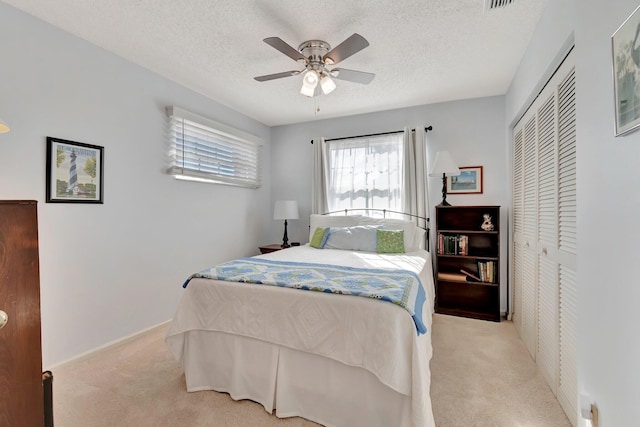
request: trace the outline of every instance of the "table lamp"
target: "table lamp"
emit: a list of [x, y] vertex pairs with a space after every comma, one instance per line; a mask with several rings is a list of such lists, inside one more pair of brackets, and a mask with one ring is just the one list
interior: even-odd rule
[[299, 219], [298, 206], [297, 201], [285, 200], [276, 201], [274, 207], [274, 220], [284, 220], [284, 231], [282, 248], [287, 248], [291, 246], [288, 244], [287, 227], [287, 220], [295, 219]]
[[442, 176], [443, 185], [442, 190], [442, 202], [437, 206], [452, 206], [446, 200], [447, 189], [446, 182], [446, 176], [456, 176], [460, 175], [460, 170], [448, 151], [438, 151], [434, 163], [429, 173], [429, 176], [436, 177]]

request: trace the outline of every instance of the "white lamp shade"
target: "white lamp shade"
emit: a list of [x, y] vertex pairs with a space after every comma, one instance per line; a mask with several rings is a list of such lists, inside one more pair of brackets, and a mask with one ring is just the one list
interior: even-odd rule
[[310, 85], [303, 84], [301, 88], [300, 93], [308, 97], [313, 97], [315, 92], [315, 86], [308, 86]]
[[306, 72], [306, 73], [303, 79], [303, 84], [301, 88], [300, 93], [304, 95], [309, 97], [313, 97], [315, 93], [316, 86], [318, 85], [319, 77], [318, 73], [314, 70], [310, 70]]
[[9, 126], [0, 119], [0, 133], [2, 133], [9, 132], [10, 130]]
[[329, 75], [328, 75], [321, 77], [320, 83], [322, 90], [324, 94], [328, 94], [335, 90], [336, 86], [335, 82], [333, 81]]
[[318, 73], [314, 70], [308, 70], [303, 79], [304, 84], [314, 87], [318, 84], [319, 77]]
[[284, 200], [282, 201], [276, 201], [274, 207], [274, 220], [278, 220], [299, 219], [298, 206], [297, 201]]
[[433, 177], [441, 177], [443, 173], [447, 176], [457, 176], [460, 174], [460, 170], [448, 151], [438, 151], [435, 160], [431, 169], [429, 175]]

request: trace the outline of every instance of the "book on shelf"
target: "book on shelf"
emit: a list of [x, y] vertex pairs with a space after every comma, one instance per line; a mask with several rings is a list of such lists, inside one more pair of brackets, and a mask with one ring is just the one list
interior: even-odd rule
[[468, 235], [454, 235], [448, 234], [438, 233], [437, 246], [437, 253], [447, 255], [461, 255], [465, 256], [468, 255]]
[[466, 235], [460, 235], [459, 237], [458, 235], [459, 243], [459, 250], [458, 254], [460, 255], [464, 255], [464, 256], [468, 255], [468, 236]]
[[496, 263], [495, 261], [491, 261], [488, 265], [489, 269], [489, 276], [491, 283], [496, 283], [496, 279], [497, 275], [495, 269], [496, 271]]
[[477, 261], [478, 271], [478, 275], [482, 282], [491, 283], [496, 283], [497, 276], [496, 265], [496, 261]]

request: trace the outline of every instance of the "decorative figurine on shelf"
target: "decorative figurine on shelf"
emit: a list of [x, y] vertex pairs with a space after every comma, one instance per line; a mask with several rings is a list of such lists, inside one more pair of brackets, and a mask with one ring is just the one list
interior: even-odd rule
[[487, 214], [483, 214], [483, 218], [484, 218], [481, 228], [485, 231], [492, 231], [494, 230], [494, 226], [491, 221], [492, 219], [491, 215]]

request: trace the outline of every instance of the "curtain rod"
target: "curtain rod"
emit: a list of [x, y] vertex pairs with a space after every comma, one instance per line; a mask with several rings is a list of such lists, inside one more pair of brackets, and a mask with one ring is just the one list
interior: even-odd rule
[[[362, 138], [375, 136], [379, 136], [392, 134], [399, 133], [403, 132], [403, 130], [398, 130], [400, 131], [392, 131], [388, 132], [378, 133], [363, 135], [352, 136], [339, 138], [326, 139], [325, 142], [336, 140], [352, 139], [357, 138]], [[431, 131], [433, 129], [431, 125], [425, 127], [425, 132]], [[311, 144], [313, 144], [313, 140], [310, 140]], [[412, 129], [413, 132], [416, 129]]]

